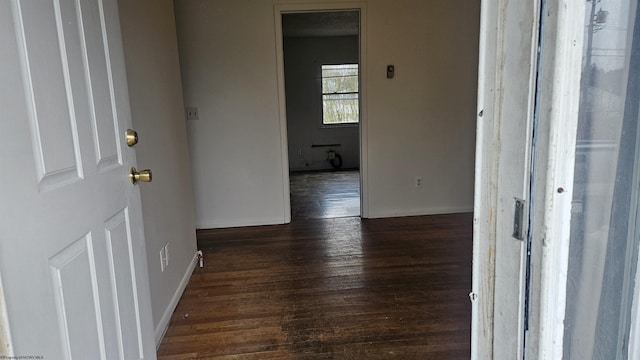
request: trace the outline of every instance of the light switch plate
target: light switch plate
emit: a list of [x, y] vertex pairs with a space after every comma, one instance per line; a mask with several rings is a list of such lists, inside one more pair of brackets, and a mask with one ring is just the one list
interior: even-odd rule
[[394, 78], [395, 74], [395, 66], [393, 65], [387, 65], [387, 78], [390, 79]]

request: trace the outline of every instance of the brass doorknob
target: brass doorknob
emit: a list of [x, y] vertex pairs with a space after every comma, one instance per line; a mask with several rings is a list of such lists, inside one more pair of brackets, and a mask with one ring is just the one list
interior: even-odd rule
[[137, 132], [131, 129], [127, 129], [125, 133], [125, 139], [128, 146], [131, 147], [137, 144], [138, 142], [138, 136]]
[[145, 169], [138, 172], [135, 167], [132, 167], [129, 175], [131, 181], [133, 185], [136, 185], [139, 181], [144, 182], [151, 182], [152, 180], [152, 173], [150, 169]]

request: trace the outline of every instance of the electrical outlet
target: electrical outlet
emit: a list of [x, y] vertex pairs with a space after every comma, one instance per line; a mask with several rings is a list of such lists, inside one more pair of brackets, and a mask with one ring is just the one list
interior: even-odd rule
[[186, 107], [185, 109], [186, 119], [189, 120], [199, 120], [199, 108], [197, 107]]
[[423, 188], [423, 178], [422, 176], [418, 176], [416, 177], [415, 178], [415, 187], [418, 188]]
[[161, 271], [163, 272], [166, 266], [165, 264], [166, 258], [166, 250], [164, 246], [160, 251], [160, 257]]

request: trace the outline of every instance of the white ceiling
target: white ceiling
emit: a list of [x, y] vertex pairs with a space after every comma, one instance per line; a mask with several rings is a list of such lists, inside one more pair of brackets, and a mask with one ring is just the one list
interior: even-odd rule
[[358, 35], [359, 23], [359, 13], [356, 11], [342, 11], [338, 12], [315, 12], [288, 14], [282, 15], [283, 29], [283, 37], [307, 37], [330, 36], [345, 36]]

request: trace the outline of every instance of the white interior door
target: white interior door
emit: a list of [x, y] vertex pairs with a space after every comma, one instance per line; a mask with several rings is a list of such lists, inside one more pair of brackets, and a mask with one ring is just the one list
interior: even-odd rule
[[13, 352], [15, 356], [43, 356], [47, 359], [138, 359], [155, 357], [139, 191], [128, 180], [128, 170], [135, 164], [135, 152], [124, 143], [124, 132], [131, 124], [120, 31], [115, 0], [9, 0], [0, 2], [0, 166], [0, 265]]

